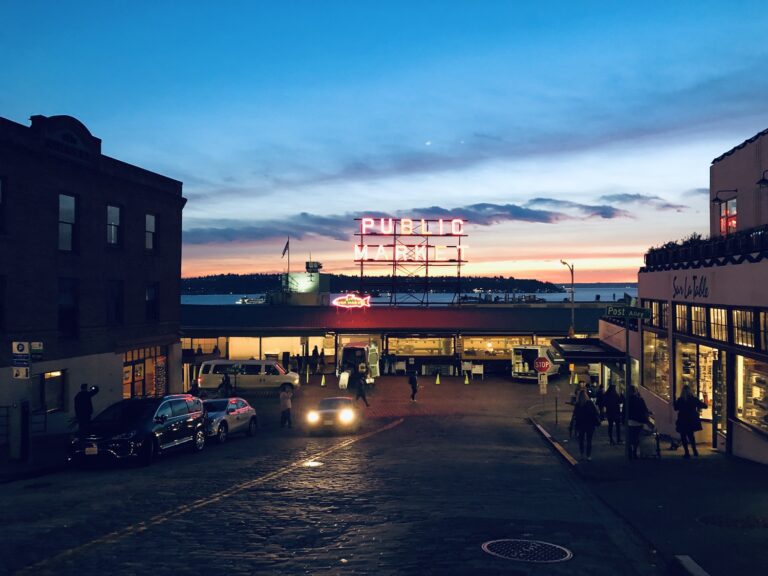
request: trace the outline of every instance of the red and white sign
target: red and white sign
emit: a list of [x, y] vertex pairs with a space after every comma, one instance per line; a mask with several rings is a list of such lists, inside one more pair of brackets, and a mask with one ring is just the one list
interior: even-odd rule
[[549, 359], [545, 357], [537, 357], [534, 362], [534, 369], [540, 373], [544, 373], [548, 372], [552, 365]]
[[354, 294], [347, 294], [336, 298], [330, 303], [334, 306], [344, 308], [357, 308], [370, 307], [371, 305], [370, 300], [371, 296], [360, 297]]

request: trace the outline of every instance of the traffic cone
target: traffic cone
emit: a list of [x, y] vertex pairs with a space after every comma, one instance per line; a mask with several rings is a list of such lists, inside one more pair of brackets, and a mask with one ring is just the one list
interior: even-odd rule
[[440, 384], [440, 373], [438, 372], [436, 376], [436, 379], [435, 384], [438, 385]]
[[327, 386], [326, 385], [325, 378], [325, 374], [323, 374], [321, 380], [320, 386], [323, 387]]
[[469, 379], [468, 372], [465, 372], [465, 375], [464, 384], [467, 385], [469, 384]]

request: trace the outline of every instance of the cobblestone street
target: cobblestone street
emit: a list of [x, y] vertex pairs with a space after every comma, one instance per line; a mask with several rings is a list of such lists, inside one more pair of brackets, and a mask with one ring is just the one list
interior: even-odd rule
[[[661, 574], [651, 549], [595, 498], [547, 446], [525, 419], [525, 408], [536, 402], [538, 388], [488, 379], [465, 386], [459, 379], [445, 378], [439, 386], [423, 378], [417, 404], [409, 402], [405, 378], [382, 378], [376, 385], [363, 429], [355, 436], [307, 436], [299, 425], [291, 430], [279, 430], [274, 398], [256, 402], [263, 428], [256, 438], [233, 438], [222, 446], [210, 445], [200, 454], [179, 453], [165, 456], [149, 467], [113, 467], [69, 471], [3, 486], [1, 503], [4, 514], [0, 537], [0, 572], [28, 574], [177, 574], [182, 573], [285, 574]], [[505, 538], [543, 540], [572, 550], [572, 560], [557, 564], [540, 565], [504, 560], [481, 551], [483, 542]], [[340, 394], [334, 384], [322, 389], [312, 383], [295, 398], [294, 422], [320, 397]]]

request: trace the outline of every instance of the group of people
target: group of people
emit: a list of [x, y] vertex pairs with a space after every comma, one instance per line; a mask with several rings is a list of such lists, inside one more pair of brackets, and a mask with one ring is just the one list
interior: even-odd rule
[[[595, 430], [600, 426], [603, 419], [607, 421], [610, 445], [621, 444], [621, 429], [625, 419], [627, 424], [628, 457], [632, 460], [638, 459], [638, 453], [641, 435], [644, 427], [651, 426], [651, 413], [636, 386], [630, 386], [628, 398], [625, 406], [624, 398], [618, 393], [615, 385], [611, 384], [604, 393], [597, 395], [596, 402], [592, 402], [586, 389], [582, 387], [578, 391], [571, 421], [572, 428], [578, 438], [580, 457], [591, 461], [592, 453], [592, 441]], [[679, 396], [674, 402], [674, 408], [677, 412], [676, 429], [680, 436], [685, 458], [690, 458], [689, 446], [695, 457], [699, 455], [696, 445], [695, 432], [702, 430], [699, 411], [708, 406], [691, 392], [690, 386], [684, 385]]]
[[290, 360], [291, 364], [290, 368], [302, 375], [308, 368], [312, 374], [321, 374], [325, 373], [326, 361], [324, 350], [320, 350], [316, 344], [312, 351], [311, 355], [305, 356], [297, 354]]

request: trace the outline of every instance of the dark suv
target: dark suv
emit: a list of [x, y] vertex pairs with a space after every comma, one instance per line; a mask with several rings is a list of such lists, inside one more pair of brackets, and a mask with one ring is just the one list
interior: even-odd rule
[[187, 446], [195, 452], [201, 451], [205, 445], [205, 418], [202, 400], [186, 393], [161, 397], [136, 398], [123, 400], [110, 406], [93, 419], [87, 431], [78, 433], [73, 439], [70, 446], [70, 461], [80, 462], [106, 457], [118, 460], [129, 458], [139, 458], [146, 463], [150, 463], [156, 455], [170, 449]]

